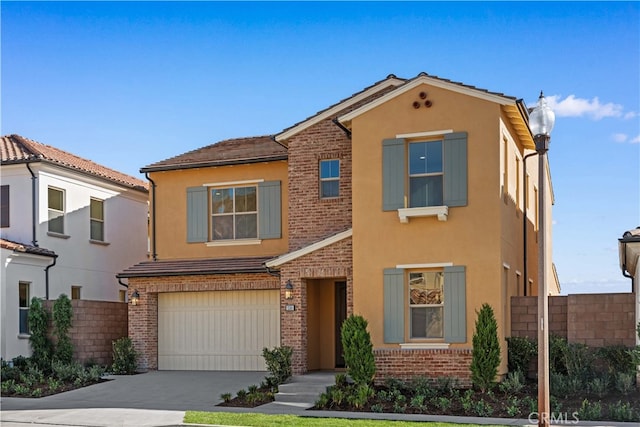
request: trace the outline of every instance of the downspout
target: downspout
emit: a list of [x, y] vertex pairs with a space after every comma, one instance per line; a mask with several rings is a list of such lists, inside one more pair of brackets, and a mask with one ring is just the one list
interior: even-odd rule
[[53, 263], [47, 266], [44, 271], [45, 271], [45, 299], [49, 301], [49, 269], [54, 266], [56, 265], [56, 263], [58, 255], [54, 255], [53, 258]]
[[528, 190], [526, 178], [527, 174], [526, 162], [527, 158], [534, 156], [538, 154], [537, 152], [533, 152], [523, 157], [523, 186], [525, 186], [524, 197], [523, 222], [523, 257], [524, 261], [523, 266], [523, 271], [524, 277], [523, 284], [524, 296], [527, 296], [528, 275], [527, 262], [527, 212]]
[[152, 257], [153, 261], [157, 261], [156, 242], [156, 193], [155, 194], [156, 187], [156, 183], [149, 177], [148, 172], [145, 172], [145, 176], [148, 181], [152, 183], [152, 210], [151, 214], [152, 224]]
[[352, 132], [336, 119], [332, 119], [332, 122], [342, 130], [346, 135], [348, 139], [351, 139], [352, 137]]
[[121, 285], [128, 289], [128, 284], [126, 284], [122, 282], [122, 278], [118, 276], [116, 276], [117, 279], [120, 285]]
[[[38, 244], [36, 236], [37, 212], [36, 187], [36, 183], [37, 177], [32, 170], [29, 165], [29, 163], [25, 163], [27, 168], [31, 175], [32, 185], [32, 245], [38, 248]], [[48, 294], [48, 287], [47, 289], [47, 296]]]

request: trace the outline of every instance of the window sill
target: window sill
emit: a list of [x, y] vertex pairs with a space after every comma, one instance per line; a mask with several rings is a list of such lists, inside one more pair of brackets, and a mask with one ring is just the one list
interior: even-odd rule
[[105, 246], [109, 246], [110, 244], [110, 242], [103, 241], [91, 239], [89, 239], [89, 243], [99, 245]]
[[55, 232], [48, 231], [47, 234], [48, 236], [53, 237], [64, 239], [68, 239], [72, 236], [64, 234]]
[[17, 337], [19, 339], [30, 339], [31, 335], [29, 334], [19, 333]]
[[440, 349], [448, 349], [450, 345], [449, 343], [437, 342], [432, 343], [399, 343], [401, 349], [406, 350], [418, 350], [427, 349], [431, 350]]
[[240, 240], [226, 240], [206, 242], [205, 245], [209, 247], [226, 246], [254, 245], [261, 244], [262, 240], [260, 239], [244, 239]]
[[448, 206], [429, 206], [431, 207], [426, 207], [408, 208], [398, 209], [398, 215], [401, 223], [409, 223], [409, 218], [416, 217], [422, 217], [437, 216], [439, 221], [447, 221], [448, 215]]

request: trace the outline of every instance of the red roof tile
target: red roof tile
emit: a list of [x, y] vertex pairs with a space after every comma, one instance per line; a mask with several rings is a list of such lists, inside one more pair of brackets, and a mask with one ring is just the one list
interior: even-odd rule
[[0, 238], [0, 247], [6, 249], [11, 250], [15, 252], [20, 252], [51, 257], [57, 257], [54, 251], [39, 247], [28, 244], [20, 243], [5, 239]]
[[224, 140], [156, 163], [141, 168], [142, 172], [182, 169], [239, 164], [264, 162], [269, 161], [286, 160], [288, 156], [287, 150], [270, 136], [259, 136]]
[[98, 164], [94, 162], [45, 144], [14, 134], [0, 137], [0, 150], [1, 162], [4, 164], [15, 164], [37, 162], [46, 162], [75, 170], [82, 173], [103, 179], [141, 191], [148, 192], [148, 184], [144, 181]]
[[267, 269], [264, 263], [274, 257], [270, 257], [223, 258], [215, 259], [192, 259], [172, 260], [144, 261], [126, 269], [116, 276], [121, 278], [138, 277], [184, 276], [195, 275], [222, 274], [247, 273], [266, 273]]

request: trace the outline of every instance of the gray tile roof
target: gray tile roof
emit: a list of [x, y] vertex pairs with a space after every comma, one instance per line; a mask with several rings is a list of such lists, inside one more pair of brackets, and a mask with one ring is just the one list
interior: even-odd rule
[[248, 257], [228, 258], [206, 259], [185, 259], [146, 261], [139, 263], [120, 272], [117, 276], [121, 278], [140, 277], [181, 276], [198, 275], [223, 274], [246, 273], [267, 273], [267, 269], [264, 264], [268, 260], [273, 259], [273, 255], [268, 257]]
[[145, 172], [206, 167], [284, 160], [288, 158], [287, 150], [270, 136], [259, 136], [224, 140], [147, 166], [141, 168], [141, 172]]

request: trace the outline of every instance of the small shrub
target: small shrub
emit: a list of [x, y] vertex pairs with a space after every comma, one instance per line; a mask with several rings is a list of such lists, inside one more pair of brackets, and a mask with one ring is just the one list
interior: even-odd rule
[[523, 407], [525, 407], [528, 412], [529, 413], [533, 413], [538, 411], [537, 399], [532, 398], [531, 396], [526, 396], [522, 399], [522, 403]]
[[29, 395], [29, 391], [30, 391], [29, 387], [26, 386], [22, 384], [16, 384], [14, 387], [14, 393], [20, 395], [25, 396]]
[[522, 373], [524, 378], [527, 378], [530, 364], [534, 356], [537, 356], [537, 342], [527, 337], [511, 337], [506, 338], [508, 346], [508, 369], [510, 372], [517, 371]]
[[276, 385], [280, 385], [290, 378], [292, 374], [291, 363], [293, 348], [286, 346], [279, 347], [275, 347], [271, 350], [265, 347], [262, 353], [264, 359], [271, 378]]
[[550, 373], [567, 374], [567, 369], [565, 356], [568, 350], [568, 344], [566, 339], [555, 335], [549, 335], [549, 365]]
[[513, 418], [519, 415], [521, 409], [520, 408], [520, 401], [517, 396], [513, 396], [507, 401], [507, 405], [505, 409], [509, 417]]
[[78, 377], [82, 377], [84, 369], [78, 362], [65, 363], [61, 361], [55, 360], [51, 365], [54, 376], [63, 382], [74, 382]]
[[480, 400], [475, 402], [473, 405], [472, 409], [473, 411], [477, 416], [484, 417], [490, 416], [493, 412], [493, 408], [490, 403], [486, 402], [484, 399], [480, 399]]
[[243, 400], [245, 399], [247, 395], [247, 391], [243, 389], [242, 389], [238, 391], [236, 395], [238, 396], [236, 397]]
[[578, 413], [580, 420], [598, 420], [602, 418], [602, 407], [600, 402], [589, 402], [588, 399], [584, 399], [581, 404], [580, 410], [579, 408]]
[[402, 380], [395, 378], [391, 377], [387, 377], [384, 381], [385, 386], [390, 390], [388, 391], [400, 391], [404, 390], [405, 386], [405, 384]]
[[258, 391], [258, 386], [256, 385], [252, 385], [248, 387], [248, 391], [250, 394], [257, 393]]
[[503, 381], [500, 383], [499, 388], [503, 393], [508, 394], [515, 394], [520, 392], [523, 388], [525, 384], [525, 380], [522, 372], [518, 370], [514, 370], [516, 371], [509, 372]]
[[228, 392], [220, 395], [220, 397], [225, 403], [229, 403], [231, 401], [232, 397], [231, 393], [229, 393]]
[[452, 404], [452, 402], [450, 398], [443, 396], [439, 396], [441, 397], [436, 397], [433, 402], [434, 405], [439, 409], [444, 412], [448, 411]]
[[457, 380], [451, 377], [438, 377], [436, 381], [436, 388], [438, 392], [448, 395], [452, 395], [457, 385]]
[[343, 347], [345, 362], [348, 374], [357, 385], [367, 384], [371, 384], [375, 375], [376, 369], [371, 339], [367, 327], [368, 323], [362, 316], [356, 315], [350, 315], [343, 323], [341, 329], [341, 339]]
[[631, 349], [622, 345], [613, 345], [611, 346], [601, 347], [596, 352], [599, 361], [604, 362], [606, 366], [608, 374], [613, 374], [619, 372], [633, 373], [635, 371], [635, 367], [632, 355]]
[[15, 389], [16, 383], [14, 379], [6, 379], [8, 380], [3, 380], [0, 384], [0, 388], [3, 394], [9, 394], [13, 393]]
[[601, 398], [607, 393], [609, 380], [603, 377], [598, 377], [593, 379], [588, 383], [588, 387], [591, 392]]
[[365, 384], [357, 385], [354, 392], [348, 396], [348, 400], [351, 405], [358, 409], [362, 408], [363, 406], [367, 404], [370, 398], [374, 396], [375, 392], [369, 385]]
[[465, 412], [470, 412], [473, 404], [473, 390], [469, 389], [464, 392], [464, 394], [460, 397], [460, 401], [461, 405]]
[[424, 404], [425, 400], [425, 396], [421, 394], [418, 394], [413, 397], [410, 402], [410, 406], [420, 411], [423, 411], [425, 406]]
[[382, 404], [378, 403], [371, 405], [371, 411], [375, 413], [382, 413], [384, 410], [384, 408]]
[[621, 403], [623, 402], [619, 401], [615, 404], [610, 404], [608, 407], [609, 415], [609, 419], [615, 421], [626, 422], [630, 422], [640, 420], [640, 417], [637, 418], [634, 414], [634, 411], [629, 402]]
[[594, 359], [594, 355], [587, 345], [580, 343], [571, 343], [567, 345], [565, 352], [565, 364], [569, 377], [573, 379], [578, 379], [582, 381], [588, 380], [591, 376]]
[[567, 377], [559, 372], [552, 371], [549, 378], [550, 382], [550, 391], [555, 395], [560, 397], [565, 398], [569, 395], [569, 387], [567, 383]]
[[61, 388], [63, 383], [58, 379], [53, 377], [49, 377], [47, 383], [48, 387], [50, 391], [54, 392]]
[[414, 391], [415, 395], [423, 395], [426, 399], [433, 397], [437, 392], [433, 386], [432, 387], [432, 382], [428, 379], [424, 377], [416, 377], [410, 383], [409, 387]]
[[331, 399], [336, 405], [341, 406], [344, 401], [346, 397], [344, 390], [336, 387], [332, 387], [330, 391], [330, 395]]
[[114, 374], [121, 375], [130, 375], [135, 374], [137, 362], [137, 353], [134, 348], [132, 340], [128, 337], [124, 337], [112, 342], [113, 358], [112, 370]]
[[631, 374], [623, 372], [618, 372], [615, 376], [615, 389], [621, 393], [625, 395], [629, 394], [633, 390], [634, 386], [634, 376]]
[[401, 402], [396, 401], [393, 405], [393, 409], [394, 413], [402, 413], [406, 412], [406, 404]]
[[31, 397], [38, 398], [42, 397], [43, 393], [42, 389], [40, 388], [36, 388], [31, 391]]
[[472, 343], [473, 347], [472, 360], [470, 368], [472, 373], [471, 378], [473, 384], [484, 392], [492, 387], [497, 374], [497, 370], [500, 363], [500, 348], [498, 340], [497, 328], [497, 324], [493, 310], [491, 305], [484, 303], [479, 311], [475, 326], [475, 331]]
[[335, 385], [339, 387], [344, 387], [348, 385], [347, 375], [344, 373], [339, 373], [335, 375]]

